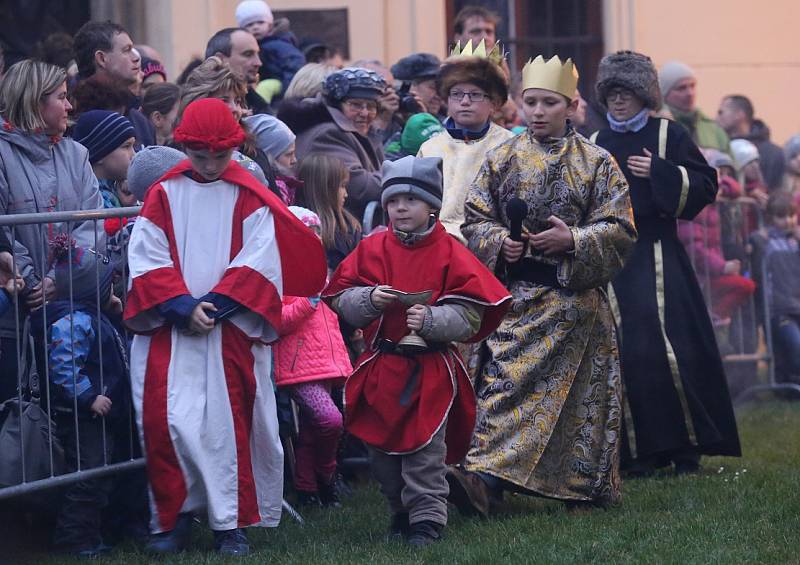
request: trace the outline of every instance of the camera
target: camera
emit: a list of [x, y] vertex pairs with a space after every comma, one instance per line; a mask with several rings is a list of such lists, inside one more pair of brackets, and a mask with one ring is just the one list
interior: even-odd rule
[[404, 82], [401, 88], [399, 89], [398, 94], [400, 98], [399, 109], [400, 112], [406, 114], [415, 114], [424, 112], [425, 110], [419, 102], [410, 92], [410, 83]]

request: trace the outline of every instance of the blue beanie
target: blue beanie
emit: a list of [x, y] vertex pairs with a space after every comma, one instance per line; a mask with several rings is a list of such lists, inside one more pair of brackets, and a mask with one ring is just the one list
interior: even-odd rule
[[115, 112], [104, 110], [92, 110], [82, 114], [78, 120], [73, 133], [73, 139], [87, 148], [89, 152], [89, 161], [93, 164], [102, 159], [122, 145], [128, 139], [135, 136], [133, 125], [127, 118]]

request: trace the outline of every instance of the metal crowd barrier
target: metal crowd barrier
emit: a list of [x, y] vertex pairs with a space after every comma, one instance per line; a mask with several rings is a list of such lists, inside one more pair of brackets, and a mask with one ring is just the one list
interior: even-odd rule
[[[72, 421], [75, 433], [76, 471], [64, 472], [58, 460], [59, 440], [54, 420], [56, 414], [55, 397], [58, 393], [51, 381], [49, 346], [49, 325], [56, 320], [47, 320], [46, 308], [41, 311], [41, 326], [33, 327], [26, 321], [28, 313], [23, 303], [23, 298], [18, 292], [13, 298], [13, 303], [5, 318], [12, 317], [16, 338], [16, 357], [18, 370], [16, 375], [0, 374], [1, 379], [15, 378], [17, 393], [14, 409], [22, 427], [28, 403], [39, 404], [44, 413], [49, 456], [48, 470], [44, 472], [40, 461], [35, 470], [30, 468], [32, 462], [25, 460], [31, 445], [25, 445], [26, 437], [19, 435], [19, 470], [17, 481], [5, 480], [0, 486], [0, 501], [74, 483], [84, 480], [94, 479], [144, 467], [144, 460], [138, 453], [139, 441], [132, 412], [127, 413], [127, 446], [122, 446], [125, 456], [110, 461], [108, 457], [108, 429], [106, 418], [102, 416], [102, 465], [90, 468], [81, 466], [81, 449], [77, 387], [77, 374], [74, 355], [72, 359]], [[103, 227], [104, 220], [112, 218], [130, 218], [138, 215], [140, 207], [102, 210], [24, 214], [0, 216], [0, 228], [6, 231], [10, 241], [15, 242], [20, 226], [39, 226], [40, 262], [33, 267], [40, 281], [51, 268], [49, 243], [55, 234], [62, 233], [71, 241], [74, 237], [80, 246], [88, 246], [98, 254], [105, 256], [109, 254], [108, 240]], [[74, 339], [74, 316], [75, 308], [71, 277], [73, 252], [70, 248], [68, 255], [69, 272], [70, 334]], [[100, 261], [96, 261], [95, 273], [95, 305], [99, 311], [105, 297], [99, 297]], [[102, 325], [97, 324], [99, 355], [102, 360]], [[122, 281], [127, 279], [126, 262], [120, 261]], [[105, 391], [103, 362], [99, 366], [101, 387]], [[13, 266], [17, 272], [18, 250], [15, 248]], [[122, 300], [125, 301], [126, 285], [122, 283]], [[127, 349], [127, 340], [121, 328], [121, 333]], [[17, 454], [1, 454], [4, 459]]]
[[[16, 414], [21, 422], [24, 416], [23, 404], [31, 402], [30, 383], [24, 383], [28, 375], [23, 374], [25, 368], [38, 359], [44, 362], [39, 366], [39, 400], [32, 400], [40, 404], [45, 414], [49, 461], [48, 470], [40, 476], [31, 476], [32, 472], [27, 468], [25, 440], [20, 433], [19, 442], [20, 473], [15, 481], [0, 482], [0, 502], [10, 499], [87, 480], [110, 476], [144, 467], [145, 460], [138, 451], [139, 441], [132, 410], [128, 411], [127, 432], [127, 455], [112, 461], [108, 461], [106, 418], [102, 417], [103, 427], [102, 434], [103, 462], [100, 466], [88, 468], [81, 467], [77, 396], [74, 394], [72, 410], [75, 435], [77, 470], [62, 473], [56, 460], [58, 440], [53, 419], [53, 391], [51, 386], [48, 347], [49, 336], [47, 315], [42, 317], [42, 333], [44, 341], [34, 344], [34, 353], [29, 353], [27, 345], [30, 336], [21, 335], [25, 325], [25, 310], [17, 293], [10, 314], [14, 320], [17, 348], [17, 397]], [[119, 248], [112, 249], [105, 232], [103, 222], [108, 219], [134, 219], [140, 212], [140, 207], [83, 211], [24, 214], [0, 216], [0, 228], [6, 231], [10, 241], [16, 241], [17, 229], [21, 226], [39, 225], [41, 245], [41, 260], [36, 271], [43, 274], [48, 273], [52, 265], [45, 258], [50, 256], [48, 245], [54, 232], [65, 233], [71, 241], [76, 230], [81, 230], [83, 238], [77, 243], [90, 247], [100, 255], [115, 254], [122, 283], [116, 287], [124, 306], [127, 296], [127, 237], [118, 238]], [[99, 261], [95, 270], [95, 306], [100, 310], [102, 297], [99, 296]], [[296, 521], [303, 524], [303, 517], [283, 499], [283, 509]], [[72, 251], [68, 254], [70, 279], [69, 290], [70, 313], [74, 312], [73, 292], [71, 275]], [[77, 374], [74, 356], [72, 362], [72, 390], [76, 392]], [[129, 344], [123, 328], [119, 328], [127, 350]], [[100, 362], [100, 381], [103, 389], [104, 371]], [[74, 320], [70, 317], [70, 333], [74, 335]], [[14, 259], [14, 271], [18, 270], [16, 249]], [[92, 234], [86, 242], [86, 232]], [[1, 380], [10, 375], [0, 375]], [[103, 343], [99, 333], [98, 342]], [[103, 329], [98, 324], [98, 333]], [[102, 346], [99, 355], [102, 361]], [[2, 459], [7, 455], [0, 453]]]
[[[776, 382], [775, 353], [769, 312], [770, 296], [768, 284], [763, 284], [761, 273], [768, 274], [769, 270], [763, 258], [754, 256], [751, 237], [764, 228], [764, 215], [761, 207], [754, 199], [743, 197], [735, 199], [719, 199], [708, 207], [692, 222], [681, 221], [679, 232], [697, 276], [711, 317], [734, 401], [740, 403], [754, 398], [764, 392], [784, 392], [800, 397], [800, 384]], [[712, 274], [712, 258], [715, 254], [726, 260], [740, 260], [739, 275], [755, 282], [755, 291], [727, 317], [721, 316], [717, 309], [722, 301], [714, 290], [720, 274]], [[718, 229], [719, 234], [711, 234]]]

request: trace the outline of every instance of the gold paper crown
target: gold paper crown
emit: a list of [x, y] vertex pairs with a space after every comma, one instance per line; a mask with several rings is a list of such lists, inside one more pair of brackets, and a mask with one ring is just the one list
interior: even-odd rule
[[487, 52], [485, 42], [483, 38], [478, 45], [473, 49], [472, 40], [468, 40], [465, 46], [462, 49], [460, 39], [456, 44], [450, 54], [450, 58], [469, 57], [475, 57], [487, 59], [498, 65], [502, 64], [506, 54], [502, 46], [499, 41], [495, 43], [491, 50]]
[[563, 64], [557, 54], [545, 62], [544, 58], [540, 55], [530, 61], [523, 67], [522, 74], [523, 82], [522, 86], [523, 92], [528, 89], [535, 88], [548, 90], [559, 93], [571, 100], [575, 97], [579, 74], [571, 59], [567, 59]]

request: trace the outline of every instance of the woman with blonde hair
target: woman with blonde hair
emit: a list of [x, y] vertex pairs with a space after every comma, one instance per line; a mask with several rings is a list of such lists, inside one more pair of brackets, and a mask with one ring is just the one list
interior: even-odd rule
[[313, 98], [322, 92], [323, 82], [327, 76], [338, 70], [336, 66], [330, 64], [320, 63], [308, 63], [299, 69], [288, 86], [283, 99], [292, 98], [296, 98], [300, 99], [309, 98]]
[[[66, 70], [53, 65], [24, 59], [10, 67], [0, 83], [0, 215], [98, 209], [103, 207], [97, 181], [88, 160], [88, 151], [75, 141], [62, 137], [66, 131], [68, 114], [72, 107], [66, 97]], [[48, 262], [50, 240], [57, 234], [70, 231], [65, 223], [17, 226], [14, 231], [14, 248], [17, 268], [25, 282], [26, 290], [20, 302], [20, 320], [27, 310], [39, 308], [55, 294], [55, 276]], [[15, 310], [11, 309], [0, 320], [0, 401], [16, 395], [17, 356]], [[79, 247], [95, 248], [103, 242], [102, 229], [95, 235], [92, 222], [72, 222], [71, 232]]]

